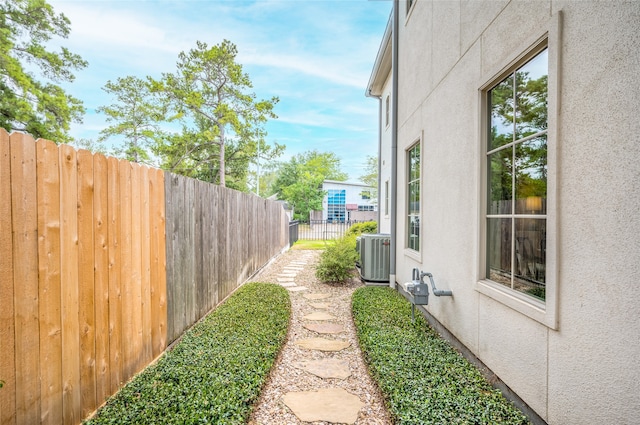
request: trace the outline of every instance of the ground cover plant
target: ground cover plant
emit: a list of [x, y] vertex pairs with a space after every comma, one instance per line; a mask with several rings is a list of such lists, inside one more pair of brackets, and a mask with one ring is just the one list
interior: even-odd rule
[[389, 410], [397, 424], [529, 424], [527, 418], [504, 397], [499, 390], [493, 388], [474, 365], [469, 362], [429, 326], [421, 315], [416, 315], [415, 323], [411, 323], [411, 306], [400, 294], [390, 288], [378, 287], [362, 287], [354, 292], [352, 300], [353, 314], [360, 345], [372, 375], [385, 397]]
[[282, 345], [286, 339], [290, 313], [289, 295], [285, 288], [273, 284], [250, 283], [243, 286], [223, 304], [185, 334], [181, 341], [154, 364], [138, 375], [119, 392], [111, 398], [87, 424], [193, 424], [198, 423], [241, 424], [245, 423]]

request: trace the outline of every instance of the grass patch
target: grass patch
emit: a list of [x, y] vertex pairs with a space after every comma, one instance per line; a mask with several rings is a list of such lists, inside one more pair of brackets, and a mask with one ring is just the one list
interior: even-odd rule
[[411, 304], [393, 289], [380, 287], [361, 287], [353, 293], [352, 303], [354, 319], [360, 344], [372, 375], [377, 382], [386, 399], [388, 407], [397, 424], [529, 424], [528, 419], [497, 390], [490, 385], [475, 366], [469, 362], [429, 326], [421, 315], [417, 315], [415, 323], [411, 323]]
[[244, 424], [247, 419], [280, 349], [286, 339], [291, 308], [287, 290], [277, 285], [260, 283], [249, 283], [242, 287], [224, 303], [186, 333], [181, 341], [154, 364], [138, 375], [111, 399], [87, 424], [184, 424], [207, 423]]
[[299, 240], [290, 248], [296, 250], [323, 250], [330, 246], [335, 245], [335, 240]]

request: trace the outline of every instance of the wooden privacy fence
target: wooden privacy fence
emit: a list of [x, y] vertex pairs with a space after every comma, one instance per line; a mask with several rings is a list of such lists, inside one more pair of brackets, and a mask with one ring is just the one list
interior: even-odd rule
[[103, 401], [165, 350], [167, 346], [288, 244], [288, 223], [284, 212], [276, 203], [125, 161], [49, 142], [18, 133], [8, 134], [0, 128], [0, 378], [5, 384], [0, 390], [0, 424], [76, 424], [96, 409]]
[[167, 339], [172, 341], [219, 303], [270, 259], [288, 246], [288, 220], [281, 205], [256, 196], [224, 188], [193, 179], [167, 173], [165, 183], [167, 218], [167, 284], [168, 298]]

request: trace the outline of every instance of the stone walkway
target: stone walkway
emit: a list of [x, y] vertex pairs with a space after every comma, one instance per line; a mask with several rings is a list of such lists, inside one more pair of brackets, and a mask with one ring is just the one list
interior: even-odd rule
[[391, 423], [378, 390], [369, 376], [358, 345], [351, 314], [351, 293], [362, 284], [357, 278], [343, 286], [334, 286], [321, 283], [315, 277], [315, 265], [319, 258], [320, 251], [290, 250], [280, 256], [252, 280], [277, 283], [287, 288], [291, 292], [292, 316], [288, 338], [249, 422], [250, 425], [315, 424], [349, 424], [386, 425]]

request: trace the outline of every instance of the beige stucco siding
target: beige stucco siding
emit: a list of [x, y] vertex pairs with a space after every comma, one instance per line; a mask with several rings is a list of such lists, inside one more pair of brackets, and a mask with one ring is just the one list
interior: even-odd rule
[[[431, 296], [427, 309], [549, 424], [636, 423], [640, 415], [640, 193], [640, 2], [478, 1], [418, 1], [407, 19], [401, 1], [399, 37], [397, 257], [396, 272], [397, 282], [409, 281], [413, 267], [432, 273], [439, 288], [453, 291], [453, 298]], [[483, 213], [483, 160], [480, 89], [555, 24], [549, 44], [559, 51], [560, 62], [550, 59], [555, 99], [549, 121], [555, 123], [549, 137], [550, 161], [556, 207], [549, 215], [550, 242], [555, 241], [555, 254], [546, 260], [557, 269], [557, 326], [547, 324], [480, 292]], [[421, 140], [421, 251], [417, 253], [406, 250], [406, 150], [417, 140]], [[390, 134], [387, 145], [383, 140], [382, 161], [390, 162]]]

